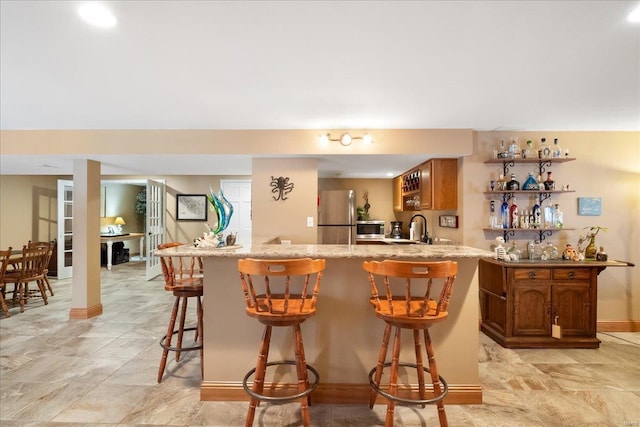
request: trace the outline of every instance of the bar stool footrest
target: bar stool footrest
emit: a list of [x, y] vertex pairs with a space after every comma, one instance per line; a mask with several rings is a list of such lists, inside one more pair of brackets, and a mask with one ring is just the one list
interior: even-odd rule
[[[160, 341], [160, 346], [164, 349], [170, 351], [181, 351], [179, 352], [188, 351], [200, 350], [204, 347], [201, 343], [194, 346], [188, 347], [183, 347], [167, 346], [164, 342], [168, 335], [164, 335]], [[192, 331], [196, 331], [198, 327], [192, 327], [188, 328], [184, 328], [182, 332]], [[177, 330], [173, 331], [172, 335], [178, 334], [181, 331]]]
[[[377, 368], [373, 368], [369, 373], [369, 382], [371, 387], [379, 394], [390, 400], [407, 404], [418, 404], [423, 405], [436, 403], [444, 398], [448, 392], [448, 386], [443, 377], [439, 375], [439, 379], [442, 384], [442, 390], [440, 394], [429, 399], [411, 399], [399, 397], [391, 394], [382, 389], [374, 382], [373, 377]], [[417, 369], [417, 364], [400, 362], [398, 366], [411, 367]], [[384, 363], [384, 368], [391, 367], [391, 362]], [[430, 373], [430, 371], [427, 367], [423, 367], [424, 372]]]
[[[307, 396], [316, 389], [319, 383], [319, 373], [315, 368], [307, 364], [306, 366], [307, 370], [312, 372], [315, 376], [315, 380], [305, 391], [289, 396], [268, 396], [254, 392], [248, 385], [248, 379], [255, 374], [256, 368], [251, 369], [245, 376], [243, 380], [243, 389], [252, 397], [262, 401], [266, 401], [272, 403], [285, 403], [297, 400]], [[268, 362], [265, 366], [288, 365], [296, 366], [296, 361], [284, 360], [282, 361]]]

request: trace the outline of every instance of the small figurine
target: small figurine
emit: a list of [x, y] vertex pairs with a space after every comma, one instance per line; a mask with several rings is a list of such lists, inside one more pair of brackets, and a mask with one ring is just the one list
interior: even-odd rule
[[504, 245], [505, 241], [503, 237], [502, 236], [498, 236], [495, 240], [499, 243], [498, 244], [494, 249], [494, 251], [496, 255], [496, 259], [500, 260], [504, 260], [508, 259], [506, 251], [503, 245]]
[[571, 244], [566, 244], [565, 250], [564, 251], [562, 257], [564, 260], [579, 261], [579, 256], [577, 251], [573, 248]]

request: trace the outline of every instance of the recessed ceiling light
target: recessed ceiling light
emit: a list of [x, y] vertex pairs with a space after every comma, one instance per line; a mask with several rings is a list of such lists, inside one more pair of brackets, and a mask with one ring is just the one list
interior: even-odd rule
[[78, 12], [82, 19], [88, 23], [95, 26], [105, 28], [114, 27], [117, 23], [116, 19], [109, 9], [102, 5], [97, 3], [86, 3], [79, 7]]
[[388, 177], [393, 177], [394, 175], [394, 173], [392, 172], [387, 172], [386, 175]]
[[640, 22], [640, 7], [639, 5], [636, 9], [631, 12], [628, 16], [628, 20], [631, 22], [637, 23]]

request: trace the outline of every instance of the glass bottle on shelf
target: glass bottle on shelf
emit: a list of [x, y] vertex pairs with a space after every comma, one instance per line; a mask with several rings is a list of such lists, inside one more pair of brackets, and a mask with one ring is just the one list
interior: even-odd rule
[[558, 138], [554, 138], [554, 144], [552, 148], [552, 157], [555, 158], [562, 158], [563, 156], [563, 152], [558, 142]]
[[531, 172], [530, 172], [522, 187], [523, 190], [538, 190], [539, 188], [538, 183]]
[[501, 228], [502, 227], [498, 227], [498, 221], [497, 217], [495, 213], [495, 203], [492, 199], [492, 201], [490, 201], [490, 212], [488, 222], [488, 227], [493, 229], [497, 228]]
[[511, 175], [511, 179], [507, 184], [507, 190], [518, 190], [520, 189], [520, 185], [518, 181], [516, 180], [515, 175], [513, 172]]
[[498, 154], [498, 158], [508, 158], [508, 149], [505, 144], [504, 139], [500, 140], [500, 144]]
[[549, 241], [543, 250], [543, 253], [545, 257], [545, 259], [550, 260], [554, 260], [558, 258], [558, 251], [556, 247], [550, 242]]
[[533, 145], [532, 140], [527, 140], [525, 149], [523, 151], [523, 155], [522, 157], [526, 159], [536, 157], [534, 156]]
[[512, 261], [516, 261], [520, 260], [521, 255], [521, 251], [518, 247], [517, 241], [513, 241], [511, 245], [507, 251], [507, 254]]
[[517, 202], [515, 197], [513, 197], [512, 200], [511, 205], [509, 208], [509, 210], [510, 228], [518, 228], [519, 224], [518, 214], [519, 216]]
[[509, 147], [509, 158], [515, 159], [516, 158], [520, 158], [521, 154], [521, 149], [518, 143], [518, 137], [511, 137], [511, 141]]
[[501, 217], [501, 224], [503, 229], [508, 229], [509, 227], [509, 206], [506, 200], [503, 200], [500, 211]]
[[554, 217], [554, 226], [557, 228], [562, 228], [563, 226], [563, 212], [559, 209], [559, 204], [555, 204]]
[[535, 258], [535, 250], [536, 246], [534, 241], [532, 240], [533, 241], [529, 241], [527, 245], [527, 251], [528, 257], [530, 260], [534, 260]]
[[545, 138], [541, 138], [541, 144], [539, 152], [539, 157], [542, 158], [550, 158], [551, 156], [551, 149], [547, 143]]
[[553, 172], [549, 171], [547, 173], [547, 178], [544, 182], [545, 191], [546, 190], [552, 191], [555, 190], [555, 181], [553, 180], [552, 173]]
[[534, 205], [532, 209], [533, 221], [533, 227], [531, 228], [539, 228], [541, 224], [541, 209], [538, 195], [536, 195], [534, 201]]
[[518, 226], [522, 229], [528, 229], [530, 228], [528, 211], [525, 208], [520, 215], [520, 226]]

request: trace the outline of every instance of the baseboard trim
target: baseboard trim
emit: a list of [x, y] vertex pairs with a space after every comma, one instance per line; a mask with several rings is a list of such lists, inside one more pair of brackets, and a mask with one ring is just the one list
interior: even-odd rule
[[597, 332], [640, 332], [640, 320], [627, 320], [623, 321], [597, 321]]
[[[312, 394], [313, 403], [332, 404], [368, 404], [371, 389], [369, 384], [350, 384], [337, 383], [333, 384], [320, 384]], [[241, 383], [224, 383], [204, 381], [201, 385], [200, 401], [249, 401], [248, 396], [244, 390]], [[465, 405], [470, 404], [482, 404], [482, 386], [478, 384], [463, 385], [449, 384], [449, 390], [445, 400], [445, 404]], [[265, 383], [265, 389], [269, 389], [273, 395], [281, 395], [287, 393], [287, 386], [273, 386]], [[417, 391], [405, 387], [401, 392], [403, 396], [417, 398]], [[386, 399], [379, 395], [375, 403], [386, 404]], [[288, 393], [293, 392], [289, 389]]]
[[103, 308], [102, 304], [98, 304], [91, 307], [85, 308], [71, 308], [69, 317], [73, 320], [87, 319], [103, 314]]

